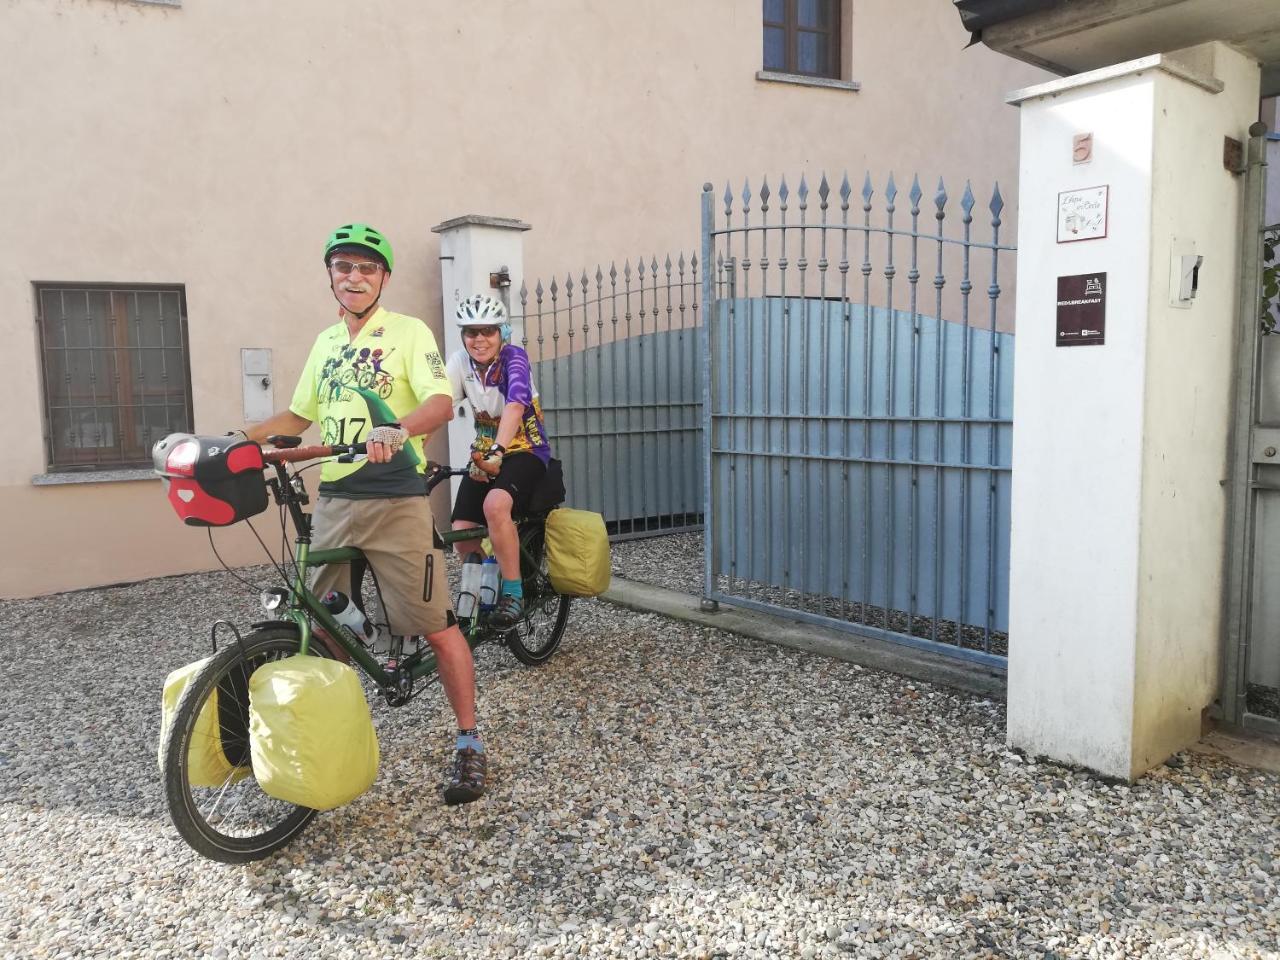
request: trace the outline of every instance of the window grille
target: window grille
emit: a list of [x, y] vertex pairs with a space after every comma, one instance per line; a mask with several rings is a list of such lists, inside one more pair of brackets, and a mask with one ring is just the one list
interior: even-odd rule
[[47, 459], [49, 471], [94, 470], [149, 466], [151, 444], [171, 432], [192, 430], [189, 358], [184, 289], [180, 287], [160, 286], [133, 287], [37, 284], [36, 296], [43, 376]]
[[764, 70], [835, 79], [840, 79], [841, 67], [840, 0], [763, 0]]

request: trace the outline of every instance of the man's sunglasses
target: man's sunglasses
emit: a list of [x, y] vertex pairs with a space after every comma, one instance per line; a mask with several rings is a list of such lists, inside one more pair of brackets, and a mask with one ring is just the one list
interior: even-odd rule
[[372, 261], [356, 262], [340, 259], [330, 261], [330, 269], [335, 273], [341, 275], [347, 275], [355, 271], [364, 276], [372, 276], [378, 273], [381, 268], [381, 264]]

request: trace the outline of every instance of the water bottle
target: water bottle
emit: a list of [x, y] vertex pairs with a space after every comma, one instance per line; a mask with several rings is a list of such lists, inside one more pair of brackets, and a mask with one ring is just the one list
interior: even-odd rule
[[351, 633], [357, 641], [366, 646], [372, 642], [373, 626], [355, 604], [344, 594], [338, 591], [329, 591], [322, 599], [322, 603], [335, 619]]
[[496, 605], [499, 583], [499, 569], [496, 557], [488, 556], [483, 560], [481, 574], [482, 578], [479, 591], [480, 607], [481, 611], [491, 611]]
[[456, 607], [456, 614], [458, 618], [468, 620], [474, 617], [481, 588], [482, 574], [482, 558], [480, 554], [474, 552], [467, 555], [463, 561], [460, 582], [460, 591]]

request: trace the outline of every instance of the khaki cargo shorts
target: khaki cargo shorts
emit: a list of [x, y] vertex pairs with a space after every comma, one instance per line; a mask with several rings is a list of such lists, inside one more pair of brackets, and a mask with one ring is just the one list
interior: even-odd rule
[[[427, 496], [386, 499], [347, 499], [321, 496], [313, 513], [313, 549], [360, 547], [371, 564], [381, 591], [392, 635], [433, 635], [456, 622], [449, 593], [443, 545], [435, 529]], [[327, 564], [316, 570], [311, 589], [319, 598], [332, 589], [351, 593], [351, 564]]]

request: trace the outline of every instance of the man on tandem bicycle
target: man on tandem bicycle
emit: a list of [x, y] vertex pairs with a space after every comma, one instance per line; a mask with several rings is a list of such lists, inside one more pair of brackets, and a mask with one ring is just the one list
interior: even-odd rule
[[[441, 683], [459, 725], [452, 773], [443, 793], [448, 805], [473, 802], [484, 793], [487, 762], [476, 724], [474, 667], [471, 651], [457, 625], [449, 594], [443, 544], [436, 531], [425, 490], [423, 439], [453, 418], [452, 392], [435, 339], [422, 320], [390, 312], [378, 305], [395, 263], [387, 238], [365, 223], [350, 223], [335, 230], [326, 243], [324, 257], [331, 290], [340, 305], [339, 321], [318, 334], [288, 409], [244, 430], [249, 439], [260, 442], [276, 434], [299, 435], [314, 422], [320, 424], [323, 444], [367, 443], [367, 459], [348, 464], [326, 461], [322, 467], [318, 501], [313, 514], [313, 545], [317, 550], [346, 546], [362, 548], [376, 573], [392, 634], [425, 636], [438, 659]], [[319, 570], [311, 588], [319, 597], [332, 588], [351, 589], [341, 581], [351, 573], [346, 566], [332, 564]], [[377, 357], [377, 382], [367, 375], [370, 357]]]

